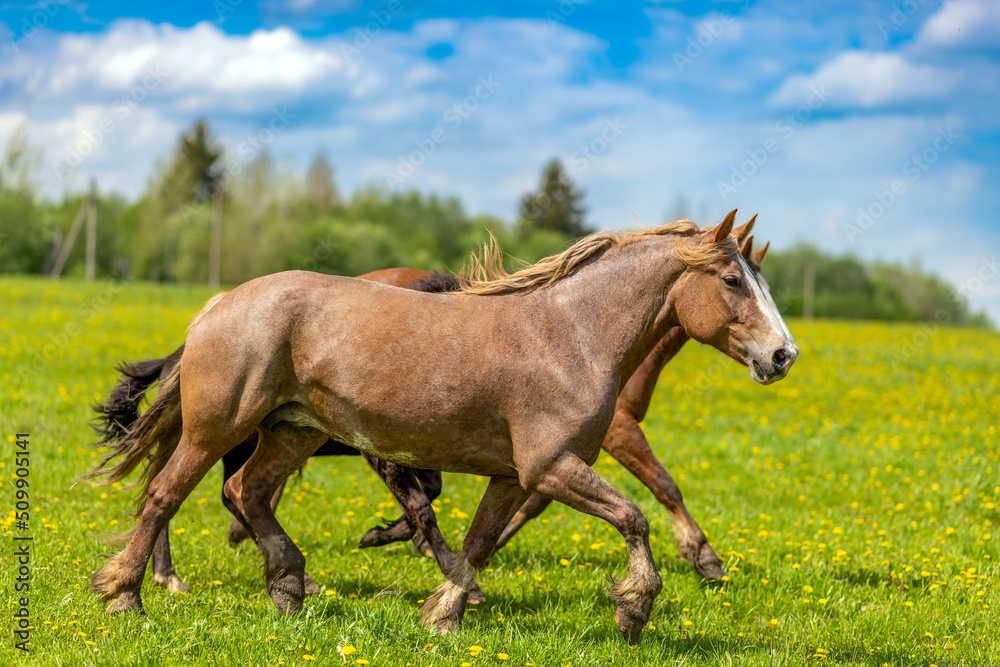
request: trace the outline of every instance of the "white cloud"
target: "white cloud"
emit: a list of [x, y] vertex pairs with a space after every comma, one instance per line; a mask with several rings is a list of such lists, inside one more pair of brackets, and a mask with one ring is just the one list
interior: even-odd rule
[[926, 21], [921, 27], [917, 42], [919, 46], [954, 48], [1000, 47], [1000, 4], [993, 0], [946, 0], [940, 10]]
[[826, 88], [830, 92], [832, 108], [857, 108], [868, 109], [931, 100], [944, 101], [962, 84], [964, 73], [931, 65], [914, 64], [898, 53], [882, 53], [859, 51], [849, 51], [840, 54], [831, 61], [821, 66], [811, 74], [790, 76], [769, 100], [774, 106], [789, 107], [804, 103], [814, 90]]
[[333, 44], [308, 42], [290, 29], [258, 30], [247, 36], [229, 36], [210, 23], [200, 23], [187, 30], [168, 25], [154, 26], [142, 21], [118, 21], [107, 32], [65, 36], [60, 40], [54, 54], [26, 54], [24, 58], [33, 58], [33, 67], [19, 67], [0, 75], [0, 80], [25, 86], [36, 100], [91, 97], [125, 92], [144, 83], [153, 71], [162, 78], [160, 93], [174, 96], [199, 95], [203, 104], [207, 93], [215, 98], [215, 107], [265, 95], [303, 93], [313, 88], [328, 90], [344, 84], [357, 71], [348, 66]]

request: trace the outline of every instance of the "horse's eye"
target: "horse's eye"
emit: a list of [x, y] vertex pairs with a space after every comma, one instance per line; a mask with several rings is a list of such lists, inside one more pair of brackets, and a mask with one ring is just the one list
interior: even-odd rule
[[734, 276], [727, 276], [723, 278], [726, 285], [734, 288], [739, 286], [740, 282], [738, 278]]

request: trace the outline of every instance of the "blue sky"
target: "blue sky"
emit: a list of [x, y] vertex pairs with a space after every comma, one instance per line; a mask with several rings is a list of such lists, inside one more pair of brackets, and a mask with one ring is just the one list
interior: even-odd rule
[[168, 157], [178, 134], [200, 115], [208, 118], [236, 167], [266, 145], [285, 170], [302, 170], [320, 148], [329, 153], [343, 191], [372, 184], [458, 195], [470, 210], [512, 219], [519, 196], [535, 184], [541, 164], [558, 155], [587, 192], [590, 224], [604, 228], [662, 221], [681, 213], [704, 225], [716, 222], [732, 207], [758, 214], [758, 235], [783, 248], [801, 239], [834, 251], [905, 261], [915, 259], [954, 282], [1000, 323], [1000, 113], [1000, 3], [990, 0], [863, 2], [444, 2], [335, 0], [206, 0], [157, 4], [57, 1], [46, 4], [0, 3], [0, 146], [22, 126], [44, 153], [36, 177], [49, 194], [82, 189], [92, 175], [106, 188], [132, 197], [143, 189], [156, 163]]

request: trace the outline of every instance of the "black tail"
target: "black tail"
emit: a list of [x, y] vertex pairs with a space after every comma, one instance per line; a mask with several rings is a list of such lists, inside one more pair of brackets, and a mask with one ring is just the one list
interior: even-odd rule
[[[175, 365], [172, 370], [162, 381], [161, 391], [151, 405], [124, 434], [118, 442], [112, 445], [113, 450], [89, 472], [78, 479], [85, 480], [100, 476], [105, 477], [104, 485], [119, 482], [145, 461], [142, 476], [136, 484], [142, 484], [142, 492], [137, 499], [136, 516], [140, 515], [148, 494], [149, 484], [162, 469], [177, 448], [182, 432], [182, 421], [180, 379], [180, 367]], [[113, 466], [108, 466], [116, 457], [122, 459]]]
[[147, 392], [152, 385], [167, 376], [178, 362], [184, 349], [183, 345], [176, 351], [167, 357], [140, 362], [133, 364], [124, 362], [116, 368], [123, 376], [114, 387], [106, 403], [91, 406], [100, 415], [91, 420], [91, 425], [101, 437], [99, 444], [113, 447], [119, 443], [139, 417], [140, 408]]

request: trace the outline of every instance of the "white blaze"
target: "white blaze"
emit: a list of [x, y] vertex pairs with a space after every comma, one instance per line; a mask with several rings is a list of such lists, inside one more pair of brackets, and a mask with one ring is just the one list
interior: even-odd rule
[[758, 307], [775, 331], [781, 333], [786, 342], [791, 343], [791, 337], [772, 300], [766, 297], [756, 279], [755, 275], [741, 254], [737, 254], [737, 260], [746, 274], [749, 278], [749, 284]]
[[788, 341], [793, 341], [792, 335], [781, 315], [773, 299], [769, 285], [762, 275], [758, 274], [756, 276], [758, 283], [762, 285], [762, 291], [769, 304], [772, 306], [777, 313], [781, 324], [781, 328], [785, 335]]

